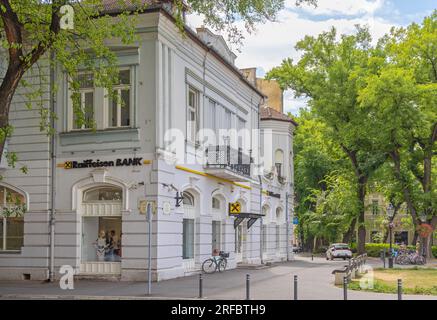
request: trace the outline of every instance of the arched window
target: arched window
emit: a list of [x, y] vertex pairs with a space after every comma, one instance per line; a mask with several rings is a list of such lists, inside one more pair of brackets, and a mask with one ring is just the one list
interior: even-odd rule
[[221, 208], [221, 204], [220, 200], [216, 197], [213, 197], [212, 200], [212, 208], [218, 210]]
[[112, 187], [99, 187], [97, 188], [93, 188], [85, 191], [84, 194], [84, 202], [89, 202], [110, 201], [122, 201], [122, 191], [120, 188]]
[[189, 194], [191, 193], [185, 192], [183, 194], [183, 204], [185, 205], [194, 206], [194, 199], [193, 195]]
[[23, 216], [26, 210], [25, 199], [24, 195], [4, 186], [0, 186], [0, 203], [1, 207], [0, 222], [0, 251], [19, 251], [23, 245], [24, 235], [24, 220]]
[[277, 149], [275, 152], [275, 165], [278, 177], [282, 177], [284, 172], [283, 171], [284, 158], [284, 154], [282, 150], [281, 149]]
[[278, 207], [276, 210], [276, 220], [278, 224], [282, 221], [282, 208]]

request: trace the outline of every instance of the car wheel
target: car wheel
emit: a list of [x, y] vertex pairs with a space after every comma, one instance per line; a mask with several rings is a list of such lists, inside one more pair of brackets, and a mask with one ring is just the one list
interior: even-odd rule
[[346, 260], [346, 257], [343, 257], [343, 260]]

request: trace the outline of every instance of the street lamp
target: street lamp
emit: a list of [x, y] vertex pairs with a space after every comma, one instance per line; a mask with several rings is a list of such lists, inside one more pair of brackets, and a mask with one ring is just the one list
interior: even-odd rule
[[389, 218], [389, 232], [390, 248], [389, 252], [390, 252], [388, 260], [389, 264], [389, 268], [393, 268], [393, 257], [392, 238], [392, 233], [394, 225], [392, 219], [394, 215], [394, 206], [390, 203], [386, 209], [388, 218]]

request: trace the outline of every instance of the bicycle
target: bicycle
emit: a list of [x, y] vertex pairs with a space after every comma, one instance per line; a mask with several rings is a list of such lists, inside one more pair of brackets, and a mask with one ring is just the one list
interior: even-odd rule
[[218, 256], [213, 257], [208, 259], [203, 262], [202, 267], [202, 271], [205, 273], [209, 274], [214, 273], [218, 270], [220, 272], [224, 271], [226, 269], [227, 265], [227, 258], [229, 258], [229, 253], [226, 253], [222, 251], [220, 251]]

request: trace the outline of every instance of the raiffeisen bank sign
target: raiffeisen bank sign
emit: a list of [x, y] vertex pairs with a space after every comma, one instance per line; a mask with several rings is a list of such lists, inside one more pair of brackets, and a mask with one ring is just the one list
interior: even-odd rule
[[148, 163], [148, 160], [143, 161], [143, 158], [125, 158], [123, 159], [118, 159], [107, 161], [100, 161], [99, 159], [95, 160], [90, 159], [81, 161], [67, 161], [62, 164], [63, 169], [75, 169], [90, 168], [113, 167], [141, 166]]

